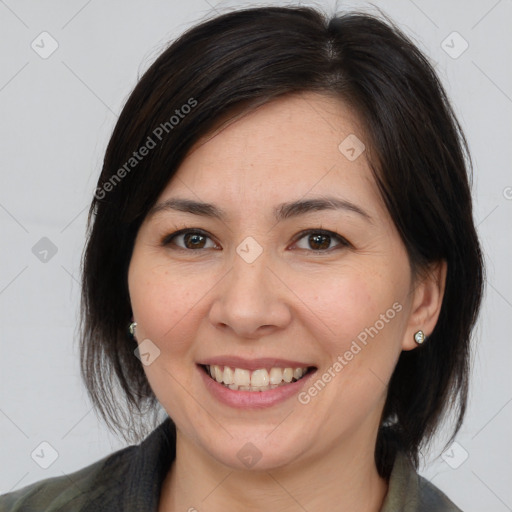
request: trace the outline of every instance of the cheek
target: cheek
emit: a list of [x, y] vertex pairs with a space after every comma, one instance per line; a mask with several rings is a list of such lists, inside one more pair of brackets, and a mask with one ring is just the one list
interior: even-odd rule
[[367, 417], [377, 421], [385, 398], [388, 383], [401, 351], [401, 340], [406, 312], [404, 302], [407, 296], [406, 280], [388, 274], [386, 279], [368, 269], [364, 272], [353, 269], [325, 279], [314, 276], [296, 291], [305, 304], [303, 311], [311, 310], [308, 316], [311, 320], [308, 329], [315, 334], [315, 342], [321, 352], [328, 356], [317, 378], [328, 383], [324, 385], [313, 382], [302, 397], [305, 402], [310, 400], [325, 419], [324, 428], [330, 432], [350, 431], [365, 422]]
[[399, 317], [400, 304], [403, 299], [403, 283], [390, 281], [369, 270], [369, 268], [344, 270], [335, 275], [310, 274], [309, 278], [295, 279], [294, 289], [304, 305], [304, 311], [310, 310], [309, 316], [316, 325], [315, 330], [318, 334], [317, 342], [322, 342], [326, 351], [332, 355], [342, 353], [350, 348], [351, 342], [358, 339], [362, 342], [377, 335], [399, 330], [401, 323], [396, 321]]
[[194, 322], [190, 322], [201, 309], [201, 300], [204, 296], [208, 286], [203, 276], [199, 278], [197, 273], [193, 272], [173, 273], [163, 264], [150, 263], [149, 258], [134, 252], [129, 272], [129, 286], [130, 296], [134, 317], [138, 324], [137, 328], [139, 342], [142, 337], [151, 339], [162, 349], [180, 352], [187, 348], [187, 328], [192, 329]]

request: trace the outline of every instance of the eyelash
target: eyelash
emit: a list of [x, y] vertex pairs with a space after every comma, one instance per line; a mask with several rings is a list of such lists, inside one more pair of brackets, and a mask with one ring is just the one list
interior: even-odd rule
[[[339, 244], [332, 248], [321, 250], [314, 250], [312, 249], [308, 252], [321, 253], [329, 253], [338, 248], [351, 247], [351, 244], [343, 237], [337, 233], [319, 228], [315, 229], [310, 229], [300, 232], [294, 239], [293, 244], [295, 244], [302, 239], [313, 234], [326, 236], [339, 242]], [[178, 246], [171, 241], [180, 236], [189, 234], [194, 235], [199, 235], [207, 238], [213, 241], [210, 235], [201, 229], [195, 228], [184, 228], [164, 236], [161, 243], [164, 246], [174, 245], [176, 247], [172, 250], [177, 250], [189, 252], [200, 252], [211, 248], [188, 249], [183, 247]], [[309, 249], [299, 249], [302, 250], [307, 250]]]

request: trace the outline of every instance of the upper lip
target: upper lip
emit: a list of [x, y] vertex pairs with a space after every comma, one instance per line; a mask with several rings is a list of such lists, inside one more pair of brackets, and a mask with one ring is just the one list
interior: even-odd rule
[[270, 357], [265, 358], [247, 359], [235, 356], [218, 356], [202, 360], [197, 364], [211, 366], [211, 365], [226, 366], [233, 368], [247, 369], [252, 371], [265, 368], [279, 367], [280, 368], [301, 368], [314, 366], [310, 364], [302, 362]]

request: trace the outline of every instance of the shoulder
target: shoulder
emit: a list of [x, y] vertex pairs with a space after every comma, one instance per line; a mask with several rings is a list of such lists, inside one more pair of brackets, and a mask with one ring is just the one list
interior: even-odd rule
[[167, 472], [175, 456], [175, 444], [176, 432], [174, 424], [168, 417], [141, 443], [120, 450], [84, 468], [69, 474], [40, 481], [13, 492], [0, 496], [0, 512], [100, 512], [156, 510], [161, 486]]
[[430, 482], [424, 478], [418, 475], [418, 486], [419, 502], [422, 506], [417, 510], [422, 511], [426, 511], [435, 510], [441, 512], [462, 512], [460, 508], [455, 505], [443, 492]]
[[50, 478], [31, 484], [13, 492], [0, 496], [0, 512], [63, 512], [84, 510], [93, 502], [119, 487], [136, 447], [130, 446], [114, 453], [82, 469], [66, 475]]
[[381, 512], [395, 512], [399, 510], [402, 512], [429, 512], [433, 510], [437, 512], [462, 512], [445, 494], [434, 485], [422, 476], [418, 475], [408, 458], [402, 453], [398, 453], [393, 468], [389, 482], [388, 492], [382, 507]]

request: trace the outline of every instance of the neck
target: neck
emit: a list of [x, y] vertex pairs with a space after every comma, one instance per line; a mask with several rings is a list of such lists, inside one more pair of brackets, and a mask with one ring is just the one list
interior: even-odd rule
[[354, 442], [340, 442], [325, 453], [316, 455], [314, 459], [303, 460], [271, 471], [248, 471], [234, 470], [218, 462], [178, 431], [176, 449], [176, 458], [163, 484], [159, 512], [173, 512], [179, 510], [208, 510], [212, 512], [223, 512], [240, 509], [250, 512], [264, 509], [288, 512], [329, 509], [356, 512], [379, 512], [387, 491], [387, 482], [378, 475], [374, 460], [374, 446], [361, 449], [361, 444]]

